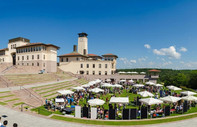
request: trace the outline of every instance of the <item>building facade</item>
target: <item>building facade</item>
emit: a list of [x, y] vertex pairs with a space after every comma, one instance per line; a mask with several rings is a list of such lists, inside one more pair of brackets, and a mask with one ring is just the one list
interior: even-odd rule
[[30, 40], [25, 38], [19, 37], [18, 38], [10, 39], [8, 43], [8, 48], [2, 49], [0, 51], [0, 64], [5, 64], [10, 66], [14, 65], [27, 66], [35, 66], [39, 67], [40, 70], [45, 70], [45, 72], [56, 72], [57, 70], [57, 51], [59, 48], [60, 47], [51, 44], [37, 43], [30, 43]]
[[65, 71], [71, 72], [74, 74], [93, 75], [108, 75], [115, 74], [116, 68], [116, 59], [119, 57], [113, 54], [107, 54], [100, 56], [93, 54], [88, 54], [88, 40], [87, 36], [89, 36], [85, 33], [79, 33], [78, 42], [78, 52], [77, 50], [77, 46], [75, 45], [72, 53], [61, 55], [59, 57], [59, 68]]

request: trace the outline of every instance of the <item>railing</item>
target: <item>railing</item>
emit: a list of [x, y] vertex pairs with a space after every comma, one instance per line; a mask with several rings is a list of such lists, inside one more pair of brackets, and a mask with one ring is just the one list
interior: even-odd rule
[[0, 74], [0, 79], [5, 83], [6, 87], [9, 87], [9, 83], [3, 79], [1, 75]]
[[20, 90], [22, 90], [22, 89], [29, 93], [30, 98], [32, 95], [34, 97], [41, 102], [41, 105], [43, 105], [43, 101], [38, 97], [35, 95], [30, 91], [24, 87], [22, 86], [20, 86]]
[[5, 72], [13, 67], [17, 68], [13, 65], [9, 67], [8, 67], [2, 71], [1, 70], [1, 74], [5, 73]]

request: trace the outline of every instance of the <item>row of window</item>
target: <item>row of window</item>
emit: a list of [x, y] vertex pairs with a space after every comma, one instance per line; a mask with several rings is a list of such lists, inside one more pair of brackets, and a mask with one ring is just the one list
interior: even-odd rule
[[[26, 59], [25, 58], [23, 55], [21, 58], [20, 60], [20, 55], [19, 57], [18, 55], [18, 61], [23, 60], [28, 60], [29, 60], [29, 56], [27, 54]], [[37, 60], [41, 59], [40, 58], [40, 55], [37, 55]], [[36, 55], [32, 55], [31, 58], [33, 60], [34, 60], [34, 56]], [[43, 59], [45, 60], [45, 55], [43, 55]]]
[[46, 47], [44, 46], [35, 46], [35, 47], [21, 48], [16, 50], [17, 53], [32, 52], [44, 50], [46, 50]]
[[[90, 68], [90, 65], [88, 64], [86, 64], [86, 68]], [[96, 65], [94, 64], [92, 64], [92, 68], [96, 68]], [[98, 68], [102, 68], [102, 64], [100, 64], [99, 63]], [[81, 64], [80, 67], [83, 68], [84, 68], [84, 64]], [[105, 68], [108, 68], [108, 64], [105, 64]]]
[[12, 44], [14, 45], [11, 45], [11, 49], [15, 49], [16, 48], [16, 44]]
[[[100, 71], [99, 70], [98, 75], [102, 75], [102, 72]], [[89, 75], [89, 71], [86, 71], [86, 75]], [[92, 71], [92, 75], [95, 75], [95, 71]], [[105, 71], [104, 75], [108, 75], [107, 71]]]
[[[36, 63], [18, 63], [18, 65], [27, 66], [40, 66], [40, 63], [38, 62]], [[47, 66], [45, 65], [47, 64], [43, 63], [43, 67]]]
[[1, 56], [5, 55], [5, 51], [1, 51], [3, 52], [0, 52], [0, 56]]

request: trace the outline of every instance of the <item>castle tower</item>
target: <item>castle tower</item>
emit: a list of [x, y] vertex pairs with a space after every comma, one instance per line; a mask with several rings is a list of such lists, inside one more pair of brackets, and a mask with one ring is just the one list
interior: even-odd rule
[[79, 35], [78, 40], [78, 53], [82, 54], [83, 55], [87, 55], [88, 53], [88, 37], [87, 39], [88, 34], [82, 32], [82, 33], [77, 34]]

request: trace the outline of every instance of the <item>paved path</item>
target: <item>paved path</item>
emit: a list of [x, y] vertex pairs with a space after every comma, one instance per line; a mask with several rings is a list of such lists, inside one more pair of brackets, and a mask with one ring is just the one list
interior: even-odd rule
[[[0, 106], [0, 117], [1, 115], [5, 115], [9, 116], [6, 118], [2, 118], [2, 121], [7, 120], [8, 120], [9, 124], [8, 124], [9, 126], [7, 127], [12, 127], [13, 123], [18, 123], [19, 127], [88, 127], [93, 127], [93, 125], [86, 125], [74, 123], [65, 122], [61, 121], [58, 121], [42, 117], [34, 116], [36, 115], [27, 114], [23, 112], [16, 111], [12, 109], [10, 109], [6, 107]], [[171, 123], [167, 123], [154, 125], [136, 126], [137, 127], [196, 127], [197, 125], [197, 118], [193, 118], [188, 120], [175, 122]], [[102, 126], [96, 126], [99, 127], [104, 127]]]
[[[58, 83], [69, 81], [73, 81], [78, 79], [76, 78], [70, 78], [72, 79], [68, 79], [59, 81], [55, 81], [44, 83], [39, 83], [28, 85], [24, 85], [23, 87], [28, 89], [29, 88], [35, 87], [48, 85]], [[20, 90], [22, 88], [19, 86], [13, 86], [15, 87], [1, 88], [0, 87], [0, 92], [9, 91], [10, 91]]]

